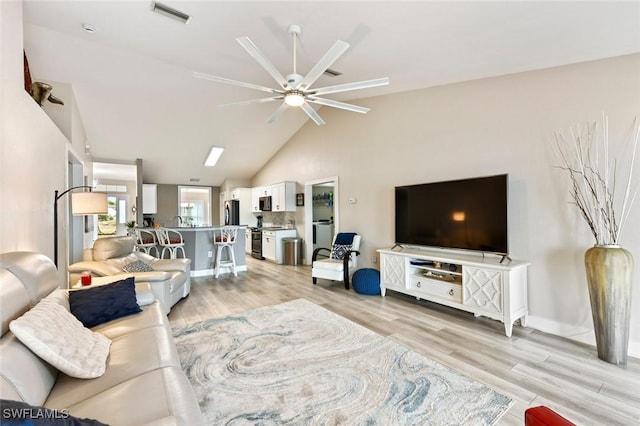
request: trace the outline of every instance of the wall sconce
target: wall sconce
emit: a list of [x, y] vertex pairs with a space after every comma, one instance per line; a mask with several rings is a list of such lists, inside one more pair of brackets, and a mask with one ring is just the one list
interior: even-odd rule
[[80, 216], [96, 214], [106, 214], [108, 209], [107, 194], [100, 192], [91, 192], [92, 186], [76, 186], [68, 189], [61, 193], [57, 190], [55, 191], [54, 206], [54, 263], [58, 269], [58, 214], [57, 203], [60, 198], [71, 191], [78, 189], [89, 189], [89, 192], [77, 192], [71, 194], [71, 205], [72, 215], [76, 216]]

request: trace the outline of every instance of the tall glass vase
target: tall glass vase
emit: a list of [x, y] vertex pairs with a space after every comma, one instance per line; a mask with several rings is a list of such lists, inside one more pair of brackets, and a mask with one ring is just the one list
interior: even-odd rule
[[631, 297], [633, 269], [633, 258], [630, 252], [616, 245], [595, 246], [585, 252], [585, 263], [597, 348], [599, 358], [609, 363], [619, 365], [625, 365], [627, 360], [629, 337]]

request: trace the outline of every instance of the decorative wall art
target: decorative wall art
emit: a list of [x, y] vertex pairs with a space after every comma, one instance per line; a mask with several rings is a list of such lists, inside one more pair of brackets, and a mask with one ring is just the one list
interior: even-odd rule
[[28, 62], [25, 51], [23, 49], [24, 65], [24, 83], [25, 89], [40, 106], [47, 100], [55, 104], [64, 105], [64, 102], [60, 99], [51, 94], [53, 87], [47, 83], [41, 82], [32, 82], [32, 79]]

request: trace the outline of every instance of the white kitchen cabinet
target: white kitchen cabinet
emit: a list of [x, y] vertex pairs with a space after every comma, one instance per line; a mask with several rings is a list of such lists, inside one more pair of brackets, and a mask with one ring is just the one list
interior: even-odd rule
[[245, 233], [245, 253], [250, 255], [252, 250], [252, 232], [251, 228], [246, 228]]
[[294, 238], [298, 235], [295, 229], [288, 229], [266, 230], [263, 229], [262, 234], [262, 255], [265, 259], [279, 264], [283, 264], [283, 238]]
[[251, 212], [261, 212], [259, 201], [260, 197], [267, 196], [263, 194], [267, 193], [271, 194], [271, 189], [266, 190], [265, 187], [256, 187], [251, 189]]
[[239, 202], [239, 225], [255, 226], [255, 216], [253, 215], [252, 190], [251, 188], [235, 188], [229, 192], [230, 200], [235, 200]]
[[263, 197], [266, 196], [271, 196], [272, 194], [272, 190], [271, 185], [267, 185], [269, 186], [259, 187], [258, 190], [259, 196]]
[[282, 184], [276, 184], [271, 186], [271, 207], [273, 212], [278, 212], [285, 211], [284, 208], [285, 207], [284, 202], [284, 191], [285, 193], [284, 183]]
[[473, 313], [477, 316], [484, 316], [504, 322], [506, 336], [511, 336], [513, 324], [518, 318], [525, 327], [528, 313], [527, 290], [527, 270], [529, 262], [512, 260], [502, 263], [496, 258], [404, 248], [394, 250], [388, 249], [379, 250], [381, 265], [381, 295], [385, 296], [386, 290], [392, 290], [469, 312]]
[[275, 212], [296, 211], [296, 183], [291, 181], [286, 181], [279, 183], [266, 186], [251, 188], [251, 212], [261, 212], [259, 201], [261, 197], [271, 196], [271, 211]]
[[277, 212], [292, 211], [296, 211], [296, 186], [295, 182], [282, 182], [277, 184], [271, 185], [272, 211]]
[[262, 256], [267, 260], [275, 262], [277, 261], [276, 256], [276, 231], [266, 231], [262, 230]]
[[251, 190], [250, 188], [236, 188], [231, 190], [230, 195], [230, 199], [235, 200], [243, 201], [246, 199], [250, 198]]
[[259, 212], [259, 197], [258, 188], [252, 188], [251, 191], [251, 211], [254, 212]]
[[157, 214], [157, 184], [143, 184], [142, 187], [142, 205], [143, 214]]

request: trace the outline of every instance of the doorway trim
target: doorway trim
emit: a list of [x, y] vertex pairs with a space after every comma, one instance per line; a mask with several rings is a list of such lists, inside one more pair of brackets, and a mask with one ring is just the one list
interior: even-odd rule
[[306, 182], [304, 191], [305, 201], [305, 259], [304, 264], [312, 265], [313, 245], [313, 186], [321, 184], [332, 183], [334, 186], [334, 231], [335, 233], [339, 232], [339, 202], [340, 198], [339, 193], [339, 177], [336, 176], [318, 179]]
[[[81, 261], [85, 244], [84, 217], [80, 216], [73, 216], [71, 213], [71, 195], [66, 199], [66, 221], [65, 228], [67, 229], [66, 242], [66, 258], [62, 264], [69, 264]], [[68, 188], [84, 185], [88, 185], [85, 178], [86, 164], [71, 145], [67, 145], [66, 150], [67, 159], [66, 180]]]

